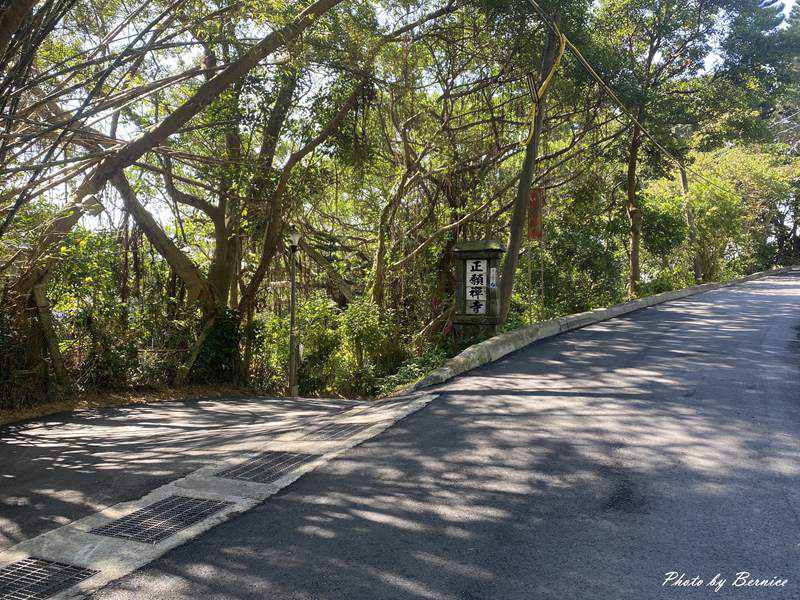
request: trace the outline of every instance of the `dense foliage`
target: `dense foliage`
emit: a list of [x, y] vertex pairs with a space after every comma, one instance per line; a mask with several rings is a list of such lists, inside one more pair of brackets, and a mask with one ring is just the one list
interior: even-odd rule
[[[451, 250], [461, 240], [496, 239], [504, 243], [525, 230], [518, 200], [529, 184], [546, 189], [544, 238], [508, 246], [517, 261], [503, 329], [705, 281], [724, 279], [800, 259], [800, 9], [754, 0], [627, 0], [523, 2], [472, 0], [379, 2], [334, 0], [295, 4], [265, 0], [128, 4], [120, 0], [80, 3], [68, 0], [12, 0], [0, 18], [0, 303], [0, 409], [85, 390], [199, 383], [243, 384], [271, 393], [286, 393], [289, 340], [289, 226], [301, 231], [297, 273], [300, 394], [373, 395], [420, 377], [472, 341], [456, 335], [453, 325], [454, 268]], [[559, 55], [555, 22], [574, 45]], [[551, 69], [553, 76], [537, 104], [533, 96]]]

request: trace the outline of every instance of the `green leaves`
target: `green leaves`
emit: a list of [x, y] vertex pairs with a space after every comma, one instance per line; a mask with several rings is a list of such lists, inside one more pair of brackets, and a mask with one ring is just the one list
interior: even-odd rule
[[[788, 264], [799, 258], [788, 230], [798, 219], [794, 183], [800, 175], [800, 161], [786, 156], [780, 147], [738, 146], [710, 152], [693, 154], [692, 172], [703, 173], [704, 180], [689, 174], [690, 188], [688, 196], [684, 198], [677, 179], [652, 182], [646, 189], [645, 243], [654, 258], [678, 254], [683, 265], [684, 281], [688, 281], [691, 253], [696, 252], [701, 256], [706, 279], [715, 280], [738, 276], [776, 264]], [[690, 204], [697, 230], [697, 241], [694, 249], [686, 244], [680, 252], [678, 236], [674, 233], [683, 229], [677, 223], [685, 209], [685, 201]], [[669, 220], [676, 221], [671, 227], [665, 227]], [[656, 224], [648, 229], [648, 221]]]
[[[324, 294], [315, 294], [299, 302], [297, 326], [298, 343], [304, 348], [299, 365], [299, 382], [301, 395], [373, 395], [378, 388], [380, 379], [392, 373], [407, 355], [398, 347], [397, 326], [366, 297], [357, 299], [342, 311]], [[257, 321], [249, 334], [255, 346], [252, 384], [272, 393], [285, 391], [288, 361], [289, 333], [288, 314], [274, 315]]]
[[[73, 124], [33, 183], [43, 191], [24, 206], [0, 244], [1, 285], [10, 285], [38, 260], [56, 259], [47, 291], [68, 366], [82, 385], [169, 385], [190, 358], [209, 315], [202, 315], [197, 297], [206, 279], [211, 289], [203, 309], [222, 304], [190, 374], [197, 381], [229, 381], [248, 362], [251, 383], [261, 391], [284, 392], [288, 359], [287, 260], [281, 230], [290, 222], [302, 230], [298, 335], [304, 349], [299, 371], [302, 394], [368, 395], [420, 376], [452, 350], [447, 316], [454, 293], [451, 248], [461, 240], [509, 238], [509, 207], [522, 159], [518, 141], [527, 134], [533, 101], [527, 80], [537, 78], [547, 26], [527, 1], [473, 0], [446, 8], [446, 1], [352, 2], [339, 4], [290, 46], [238, 79], [179, 130], [125, 170], [142, 203], [185, 261], [162, 258], [146, 236], [112, 189], [91, 198], [91, 212], [71, 235], [36, 253], [40, 237], [82, 180], [59, 181], [63, 173], [87, 176], [96, 164], [71, 162], [141, 135], [189, 99], [219, 69], [245, 55], [263, 36], [293, 19], [302, 6], [283, 0], [249, 0], [236, 4], [188, 0], [123, 55], [129, 41], [169, 5], [156, 1], [131, 14], [131, 7], [116, 1], [78, 5], [35, 52], [34, 86], [23, 80], [10, 98], [22, 110], [37, 108], [12, 124], [6, 175], [0, 185], [0, 212], [6, 210], [63, 127], [57, 113], [81, 105], [100, 73], [116, 64], [89, 107], [103, 109]], [[783, 28], [775, 2], [721, 0], [541, 0], [546, 14], [559, 17], [562, 29], [666, 151], [691, 163], [707, 180], [691, 176], [688, 202], [674, 176], [674, 163], [647, 138], [639, 148], [631, 190], [643, 213], [642, 292], [665, 290], [691, 282], [691, 255], [701, 255], [709, 279], [793, 259], [797, 254], [798, 164], [788, 156], [798, 148], [770, 146], [779, 124], [794, 136], [800, 10]], [[525, 323], [531, 303], [538, 317], [561, 315], [622, 301], [629, 260], [630, 223], [626, 213], [627, 160], [633, 148], [630, 118], [569, 53], [551, 86], [534, 185], [548, 187], [544, 247], [524, 248], [509, 327]], [[252, 307], [252, 322], [239, 325], [238, 303], [257, 269], [265, 276]], [[368, 299], [379, 265], [386, 265], [381, 308]], [[697, 241], [692, 245], [686, 219], [687, 201], [696, 216]], [[11, 322], [6, 339], [22, 339], [30, 332]], [[165, 84], [137, 98], [131, 91], [158, 80]], [[348, 108], [334, 129], [325, 130], [345, 103]], [[298, 152], [311, 140], [325, 139], [309, 153]]]
[[188, 381], [193, 383], [232, 384], [240, 382], [240, 351], [239, 346], [241, 339], [240, 327], [241, 317], [237, 311], [220, 307], [213, 318], [213, 323], [203, 323], [204, 331], [199, 335], [204, 336], [196, 359], [190, 370]]

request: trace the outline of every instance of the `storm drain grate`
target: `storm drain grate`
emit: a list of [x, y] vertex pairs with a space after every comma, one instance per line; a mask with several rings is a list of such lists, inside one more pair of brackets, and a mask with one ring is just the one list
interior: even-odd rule
[[32, 600], [48, 598], [96, 574], [97, 571], [71, 565], [30, 557], [4, 567], [0, 569], [0, 600]]
[[228, 502], [179, 496], [171, 496], [91, 531], [91, 533], [98, 535], [133, 540], [145, 543], [155, 544], [190, 526], [195, 524], [212, 514], [232, 505]]
[[229, 478], [260, 483], [270, 483], [279, 479], [297, 467], [318, 459], [319, 455], [290, 452], [268, 451], [238, 465], [218, 473], [217, 477]]
[[325, 426], [310, 433], [306, 437], [323, 440], [330, 440], [345, 439], [362, 432], [373, 425], [375, 423], [352, 423], [338, 424], [334, 423]]

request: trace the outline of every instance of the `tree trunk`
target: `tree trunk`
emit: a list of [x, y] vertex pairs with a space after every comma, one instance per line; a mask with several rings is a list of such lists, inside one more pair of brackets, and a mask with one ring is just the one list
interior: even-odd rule
[[319, 266], [323, 269], [328, 276], [335, 287], [344, 299], [346, 304], [352, 302], [354, 295], [352, 286], [341, 277], [331, 263], [312, 246], [303, 239], [300, 239], [300, 247], [304, 253], [308, 256]]
[[[456, 244], [461, 227], [457, 225], [447, 231], [442, 251], [437, 262], [436, 290], [434, 294], [435, 299], [445, 304], [454, 297], [455, 277], [452, 251]], [[461, 200], [461, 186], [459, 186], [457, 193], [453, 193], [452, 187], [448, 186], [445, 190], [445, 196], [448, 204], [449, 224], [452, 225], [458, 222], [460, 218]], [[437, 306], [432, 312], [432, 318], [436, 318], [439, 313]]]
[[213, 292], [216, 306], [227, 306], [230, 294], [230, 289], [234, 277], [236, 253], [234, 239], [229, 234], [228, 218], [221, 212], [214, 217], [214, 244], [212, 261], [208, 273], [208, 284]]
[[377, 306], [382, 308], [385, 301], [386, 243], [389, 215], [394, 203], [390, 202], [384, 208], [381, 213], [378, 230], [378, 245], [373, 262], [373, 276], [372, 297], [373, 301]]
[[642, 227], [642, 216], [637, 197], [637, 176], [638, 154], [642, 141], [642, 132], [638, 124], [634, 124], [631, 136], [627, 169], [626, 200], [626, 209], [630, 225], [629, 250], [629, 271], [628, 292], [630, 299], [638, 296], [640, 276], [640, 243]]
[[134, 218], [137, 224], [143, 231], [152, 245], [170, 265], [189, 288], [190, 296], [199, 300], [207, 312], [213, 313], [217, 305], [214, 294], [205, 278], [199, 270], [185, 254], [179, 250], [147, 210], [139, 202], [134, 191], [130, 186], [123, 172], [114, 176], [113, 183], [119, 192], [125, 204], [126, 209]]
[[38, 285], [33, 288], [33, 297], [37, 309], [40, 325], [43, 333], [51, 363], [57, 384], [63, 389], [67, 390], [71, 389], [71, 382], [58, 343], [58, 339], [52, 319], [49, 302], [45, 295], [41, 285]]
[[702, 283], [703, 280], [701, 260], [697, 250], [697, 234], [692, 205], [690, 201], [688, 181], [684, 165], [680, 162], [679, 167], [680, 176], [684, 199], [684, 210], [687, 223], [690, 251], [692, 259], [694, 279], [697, 284]]
[[250, 204], [258, 204], [263, 202], [264, 196], [268, 195], [268, 189], [276, 177], [273, 165], [280, 135], [290, 110], [299, 79], [299, 71], [295, 68], [289, 68], [278, 76], [280, 84], [276, 99], [263, 127], [262, 141], [258, 156], [259, 170], [252, 180], [245, 195], [246, 201]]
[[[539, 144], [543, 123], [546, 93], [543, 93], [538, 102], [532, 133], [526, 147], [525, 156], [511, 217], [509, 240], [504, 261], [500, 286], [500, 322], [502, 323], [507, 319], [525, 226], [527, 210], [529, 200], [532, 177], [538, 154]], [[541, 87], [554, 65], [559, 42], [554, 32], [550, 31], [543, 53], [540, 77], [537, 89]]]
[[123, 253], [120, 280], [120, 297], [122, 308], [120, 318], [122, 325], [127, 327], [129, 318], [129, 311], [130, 289], [129, 281], [130, 269], [130, 261], [129, 257], [130, 251], [130, 225], [129, 223], [130, 213], [126, 210], [124, 213], [122, 239], [122, 247]]
[[387, 236], [394, 214], [406, 190], [406, 186], [409, 180], [409, 171], [406, 169], [394, 195], [381, 212], [378, 228], [378, 245], [373, 262], [373, 274], [372, 297], [373, 301], [378, 307], [383, 308], [385, 296]]
[[205, 322], [185, 364], [181, 367], [177, 376], [176, 383], [180, 386], [185, 384], [189, 378], [189, 374], [195, 364], [209, 334], [214, 326], [215, 318], [212, 316]]
[[26, 18], [32, 11], [38, 0], [10, 0], [0, 12], [0, 59], [4, 55], [12, 39]]
[[[202, 84], [193, 95], [157, 125], [105, 158], [93, 172], [86, 177], [76, 191], [71, 201], [51, 223], [43, 234], [39, 244], [31, 253], [31, 265], [14, 285], [14, 292], [27, 299], [33, 286], [43, 281], [56, 262], [56, 253], [51, 252], [53, 246], [63, 240], [86, 212], [99, 204], [97, 197], [110, 179], [135, 162], [154, 147], [162, 143], [210, 104], [234, 83], [246, 75], [265, 58], [277, 50], [288, 45], [297, 38], [321, 16], [344, 0], [317, 0], [288, 25], [269, 34], [242, 56], [212, 78]], [[38, 256], [49, 256], [42, 265], [37, 262]]]
[[[226, 311], [230, 281], [230, 276], [216, 277], [214, 281], [208, 281], [190, 259], [178, 249], [151, 215], [139, 202], [123, 173], [119, 173], [113, 177], [113, 182], [122, 196], [127, 209], [147, 236], [152, 245], [167, 262], [188, 288], [192, 299], [198, 299], [203, 309], [204, 321], [199, 338], [186, 363], [176, 379], [179, 385], [191, 380], [202, 383], [233, 382], [240, 380], [239, 317], [234, 311]], [[218, 229], [217, 243], [222, 245], [223, 254], [215, 257], [216, 264], [230, 270], [230, 257], [225, 223], [220, 221]], [[220, 214], [216, 218], [220, 220], [225, 218]]]
[[269, 224], [266, 231], [258, 264], [249, 283], [242, 292], [238, 308], [240, 313], [246, 313], [250, 304], [255, 303], [256, 295], [278, 247], [285, 223], [285, 214], [288, 207], [284, 197], [293, 168], [306, 156], [312, 152], [331, 135], [337, 130], [347, 115], [355, 106], [366, 85], [366, 79], [363, 79], [339, 110], [318, 135], [298, 150], [292, 153], [283, 168], [269, 201], [270, 217]]

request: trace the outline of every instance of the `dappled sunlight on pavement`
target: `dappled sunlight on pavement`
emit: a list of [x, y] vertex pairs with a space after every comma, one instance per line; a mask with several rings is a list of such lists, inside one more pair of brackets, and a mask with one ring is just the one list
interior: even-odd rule
[[118, 502], [137, 498], [164, 483], [174, 480], [215, 460], [234, 456], [271, 436], [306, 429], [323, 418], [355, 406], [351, 401], [259, 397], [218, 400], [177, 401], [155, 405], [79, 411], [21, 424], [0, 427], [0, 549], [14, 544]]
[[[595, 598], [645, 600], [693, 593], [661, 586], [666, 572], [675, 570], [706, 577], [746, 570], [758, 576], [790, 578], [788, 588], [735, 590], [735, 598], [800, 598], [797, 570], [800, 524], [800, 353], [796, 345], [800, 320], [800, 276], [770, 278], [656, 307], [541, 342], [439, 387], [441, 398], [380, 436], [306, 476], [267, 502], [96, 594], [96, 598], [351, 598], [532, 599]], [[700, 590], [691, 597], [713, 597], [713, 590]]]

